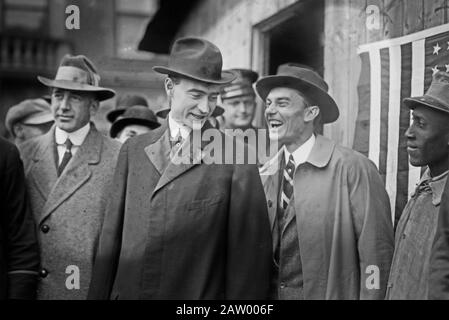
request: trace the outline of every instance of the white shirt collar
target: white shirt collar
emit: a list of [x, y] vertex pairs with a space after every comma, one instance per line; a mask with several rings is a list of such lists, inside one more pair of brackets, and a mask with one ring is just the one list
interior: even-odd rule
[[[310, 138], [303, 144], [294, 151], [292, 153], [296, 168], [297, 166], [307, 161], [308, 158], [315, 143], [316, 138], [314, 134], [312, 134]], [[290, 154], [284, 144], [284, 147], [285, 163], [287, 163], [290, 156]]]
[[87, 123], [86, 125], [79, 129], [73, 132], [67, 132], [63, 130], [56, 126], [55, 133], [55, 139], [57, 144], [60, 145], [64, 144], [67, 138], [69, 138], [71, 142], [72, 142], [74, 146], [81, 146], [88, 134], [90, 129], [90, 123]]
[[177, 138], [179, 131], [180, 131], [182, 138], [185, 139], [189, 136], [191, 130], [188, 126], [184, 125], [173, 119], [170, 112], [168, 115], [168, 124], [170, 132], [171, 138], [173, 139]]

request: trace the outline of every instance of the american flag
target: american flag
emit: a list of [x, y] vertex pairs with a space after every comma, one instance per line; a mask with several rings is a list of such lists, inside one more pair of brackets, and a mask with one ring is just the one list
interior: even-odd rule
[[434, 73], [439, 70], [449, 72], [449, 24], [443, 25], [398, 38], [362, 45], [358, 49], [362, 64], [360, 78], [358, 86], [359, 104], [359, 110], [353, 147], [367, 156], [376, 164], [384, 180], [391, 204], [393, 221], [397, 222], [405, 205], [419, 180], [421, 172], [421, 168], [414, 167], [409, 164], [406, 148], [406, 140], [404, 135], [411, 121], [409, 109], [402, 104], [402, 100], [407, 97], [423, 95], [430, 85]]

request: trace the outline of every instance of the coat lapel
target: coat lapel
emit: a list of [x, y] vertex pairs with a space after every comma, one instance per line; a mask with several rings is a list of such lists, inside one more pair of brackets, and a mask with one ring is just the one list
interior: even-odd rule
[[267, 200], [272, 202], [268, 207], [268, 211], [271, 229], [273, 232], [274, 222], [275, 222], [278, 205], [279, 179], [279, 175], [281, 162], [283, 154], [282, 148], [274, 157], [258, 170], [261, 177], [261, 179], [265, 192]]
[[169, 162], [169, 158], [171, 147], [168, 127], [166, 119], [160, 127], [153, 131], [153, 139], [151, 143], [144, 149], [147, 156], [158, 172], [160, 176], [162, 175]]
[[91, 128], [84, 142], [69, 163], [67, 167], [54, 185], [42, 212], [40, 223], [44, 220], [62, 203], [69, 198], [91, 177], [92, 173], [90, 165], [99, 163], [103, 141], [101, 135], [91, 123]]
[[53, 187], [57, 180], [57, 170], [55, 165], [56, 161], [55, 156], [55, 138], [54, 133], [55, 127], [54, 125], [50, 131], [43, 135], [38, 147], [32, 158], [34, 164], [30, 172], [30, 179], [35, 184], [37, 189], [46, 201]]

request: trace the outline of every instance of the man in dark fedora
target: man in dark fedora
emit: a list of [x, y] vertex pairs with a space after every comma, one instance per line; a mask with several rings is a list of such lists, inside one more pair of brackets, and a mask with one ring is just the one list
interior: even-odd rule
[[41, 252], [41, 277], [38, 290], [38, 299], [85, 299], [89, 285], [94, 254], [105, 211], [106, 200], [109, 196], [109, 188], [120, 146], [118, 142], [101, 135], [90, 120], [98, 109], [100, 101], [112, 98], [115, 94], [113, 90], [99, 87], [100, 78], [93, 64], [87, 57], [65, 55], [62, 60], [54, 80], [38, 76], [39, 81], [51, 89], [51, 107], [56, 124], [47, 134], [24, 143], [21, 152], [24, 163], [32, 211], [37, 225]]
[[36, 99], [28, 99], [23, 101], [18, 104], [11, 107], [6, 114], [5, 123], [7, 129], [13, 138], [16, 145], [18, 145], [30, 139], [47, 133], [53, 124], [54, 123], [53, 116], [50, 109], [50, 104], [45, 100], [41, 98]]
[[317, 125], [335, 122], [339, 115], [338, 107], [327, 91], [327, 84], [315, 71], [292, 64], [280, 65], [276, 75], [261, 78], [255, 85], [256, 90], [266, 105], [265, 113], [270, 139], [277, 140], [281, 147], [277, 155], [265, 164], [260, 171], [266, 194], [273, 239], [273, 265], [275, 276], [272, 287], [272, 297], [280, 299], [384, 299], [391, 258], [393, 253], [393, 230], [388, 197], [380, 176], [374, 164], [364, 156], [352, 150], [339, 146], [329, 139], [314, 133]]
[[[436, 73], [428, 90], [423, 96], [404, 99], [404, 103], [412, 112], [412, 121], [405, 134], [407, 139], [407, 149], [410, 163], [414, 166], [425, 167], [425, 170], [415, 190], [403, 211], [397, 226], [395, 238], [395, 250], [392, 264], [387, 293], [387, 299], [427, 299], [429, 291], [433, 289], [429, 284], [429, 271], [431, 267], [438, 268], [442, 265], [437, 262], [430, 264], [431, 249], [438, 223], [438, 215], [442, 195], [447, 178], [449, 163], [449, 74], [441, 71]], [[445, 210], [444, 203], [440, 209]]]
[[[221, 85], [228, 83], [234, 79], [233, 73], [222, 72], [222, 57], [218, 48], [210, 42], [199, 38], [182, 38], [175, 42], [170, 53], [168, 67], [154, 67], [154, 71], [168, 75], [164, 83], [169, 102], [170, 110], [166, 121], [158, 128], [150, 133], [129, 140], [122, 146], [114, 179], [114, 189], [100, 238], [89, 297], [95, 299], [267, 299], [270, 279], [271, 247], [271, 238], [263, 188], [255, 165], [205, 163], [201, 157], [204, 153], [202, 141], [195, 149], [195, 135], [208, 131], [216, 134], [218, 140], [225, 136], [209, 124], [208, 119], [215, 109]], [[200, 158], [202, 160], [179, 164], [171, 159], [170, 154], [177, 154], [176, 150], [190, 152], [191, 160]]]
[[110, 123], [114, 123], [117, 119], [119, 117], [129, 108], [136, 105], [144, 106], [149, 107], [148, 104], [147, 99], [143, 96], [139, 94], [125, 93], [117, 97], [117, 100], [115, 105], [115, 109], [110, 111], [106, 116], [107, 119]]
[[128, 139], [132, 137], [146, 133], [160, 126], [156, 116], [153, 112], [148, 106], [135, 105], [128, 108], [125, 111], [112, 125], [110, 129], [110, 136], [115, 139], [121, 143], [124, 143]]

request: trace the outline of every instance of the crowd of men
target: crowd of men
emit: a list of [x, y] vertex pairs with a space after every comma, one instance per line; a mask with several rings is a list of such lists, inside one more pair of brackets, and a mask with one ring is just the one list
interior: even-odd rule
[[[214, 44], [204, 39], [189, 37], [179, 39], [173, 44], [167, 66], [156, 66], [152, 70], [165, 75], [164, 85], [168, 106], [155, 114], [144, 96], [126, 94], [118, 97], [115, 109], [106, 116], [111, 125], [108, 137], [99, 132], [92, 120], [102, 102], [117, 95], [112, 89], [101, 87], [97, 69], [88, 57], [65, 55], [54, 78], [37, 77], [50, 91], [50, 96], [26, 100], [10, 108], [6, 117], [6, 126], [15, 144], [0, 137], [0, 299], [272, 299], [289, 300], [318, 299], [449, 299], [449, 187], [446, 183], [449, 167], [449, 72], [437, 72], [428, 91], [423, 96], [406, 98], [402, 103], [412, 111], [413, 120], [406, 133], [410, 163], [425, 169], [396, 227], [392, 223], [390, 202], [378, 169], [368, 158], [317, 133], [322, 125], [334, 122], [339, 118], [339, 109], [322, 77], [310, 67], [292, 63], [280, 65], [276, 74], [262, 77], [252, 70], [238, 69], [224, 70], [221, 52]], [[263, 100], [267, 131], [259, 130], [252, 125], [256, 107], [256, 94]], [[237, 161], [237, 151], [256, 154], [257, 161]], [[272, 145], [277, 147], [267, 161], [264, 157]], [[254, 133], [259, 143], [247, 139], [249, 131]], [[209, 161], [219, 153], [225, 161]], [[186, 154], [188, 162], [175, 161]]]

